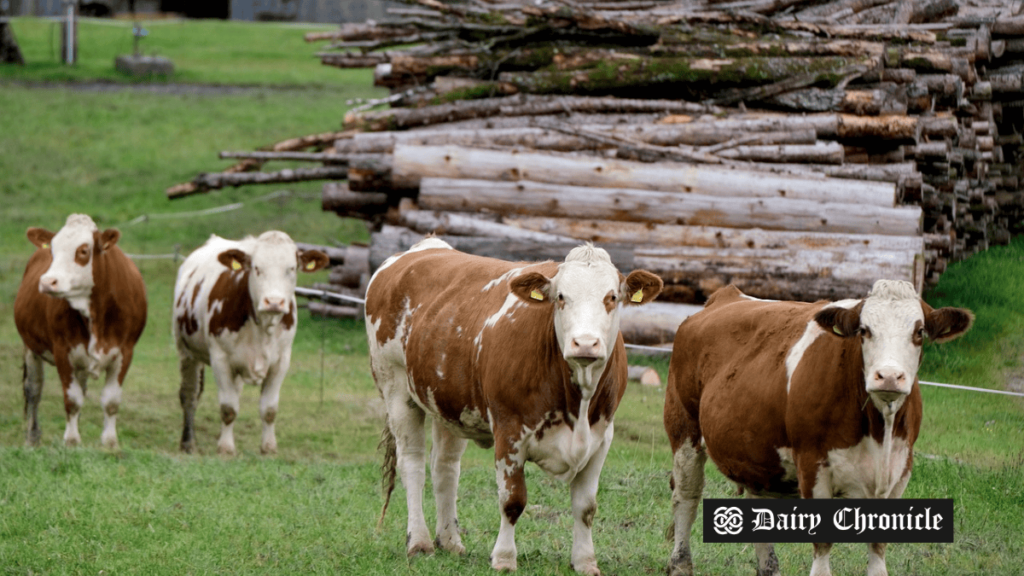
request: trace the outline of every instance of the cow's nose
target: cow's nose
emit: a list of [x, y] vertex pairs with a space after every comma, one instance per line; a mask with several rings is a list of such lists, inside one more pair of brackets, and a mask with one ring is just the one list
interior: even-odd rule
[[266, 312], [285, 312], [286, 300], [283, 298], [275, 298], [265, 297], [262, 302], [262, 310]]
[[39, 282], [39, 291], [44, 294], [48, 293], [52, 293], [56, 291], [58, 280], [55, 278], [50, 278], [42, 277]]
[[909, 393], [910, 389], [906, 389], [906, 374], [904, 371], [892, 369], [882, 369], [875, 372], [872, 384], [869, 388], [868, 392], [883, 402], [890, 403]]
[[576, 337], [571, 339], [569, 349], [568, 357], [580, 364], [588, 365], [596, 361], [602, 356], [601, 352], [600, 339], [595, 337]]

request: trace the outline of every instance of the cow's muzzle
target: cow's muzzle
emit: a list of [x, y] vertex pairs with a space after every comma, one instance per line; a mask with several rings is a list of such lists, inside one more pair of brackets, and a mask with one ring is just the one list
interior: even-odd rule
[[266, 297], [261, 300], [258, 310], [259, 313], [270, 314], [283, 314], [288, 312], [288, 306], [286, 298], [266, 298]]
[[909, 394], [911, 386], [907, 382], [906, 372], [895, 370], [878, 370], [873, 375], [867, 387], [867, 392], [873, 397], [879, 401], [886, 404], [890, 404], [897, 401]]
[[598, 361], [604, 359], [604, 348], [599, 338], [591, 337], [575, 337], [570, 340], [565, 356], [566, 360], [585, 367]]

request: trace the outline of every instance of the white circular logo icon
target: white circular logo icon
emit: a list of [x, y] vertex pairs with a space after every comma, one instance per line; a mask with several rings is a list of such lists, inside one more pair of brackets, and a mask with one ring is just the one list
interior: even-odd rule
[[713, 519], [715, 532], [721, 535], [738, 535], [742, 530], [742, 525], [743, 515], [741, 510], [736, 507], [720, 507], [715, 510]]

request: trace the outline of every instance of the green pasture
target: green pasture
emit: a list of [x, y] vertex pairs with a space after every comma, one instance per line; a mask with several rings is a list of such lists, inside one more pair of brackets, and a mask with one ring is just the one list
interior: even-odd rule
[[[29, 225], [57, 230], [72, 211], [90, 213], [101, 227], [119, 227], [122, 249], [134, 255], [188, 254], [213, 232], [230, 238], [280, 228], [299, 241], [326, 244], [368, 240], [364, 224], [321, 212], [318, 185], [263, 186], [227, 190], [167, 201], [163, 189], [229, 164], [215, 158], [218, 150], [251, 149], [294, 136], [337, 129], [349, 97], [376, 95], [366, 70], [344, 81], [285, 78], [264, 70], [268, 81], [233, 79], [260, 84], [317, 84], [316, 89], [256, 90], [227, 95], [90, 92], [0, 82], [0, 424], [0, 574], [360, 574], [490, 575], [488, 558], [499, 522], [491, 452], [470, 446], [464, 459], [459, 505], [467, 555], [405, 558], [405, 491], [398, 487], [381, 531], [375, 531], [381, 503], [376, 448], [383, 410], [370, 376], [364, 328], [360, 322], [313, 319], [303, 312], [277, 419], [278, 456], [259, 456], [258, 391], [246, 389], [236, 427], [237, 457], [216, 456], [219, 413], [211, 374], [197, 414], [198, 455], [178, 453], [181, 425], [176, 354], [171, 340], [170, 315], [175, 263], [172, 259], [139, 260], [149, 296], [149, 319], [126, 382], [118, 423], [121, 451], [99, 449], [102, 416], [95, 384], [88, 392], [80, 424], [85, 447], [63, 448], [64, 411], [55, 371], [48, 367], [40, 413], [44, 441], [40, 448], [24, 448], [21, 344], [12, 321], [12, 303], [32, 247], [23, 235]], [[1024, 401], [1006, 396], [924, 387], [925, 419], [907, 497], [955, 499], [956, 543], [891, 545], [887, 553], [890, 574], [947, 575], [1024, 574]], [[616, 438], [602, 476], [594, 538], [600, 567], [607, 575], [662, 574], [672, 547], [663, 534], [670, 522], [669, 451], [661, 423], [664, 389], [630, 387], [616, 419]], [[1024, 334], [1024, 237], [950, 267], [937, 288], [925, 296], [931, 304], [969, 307], [978, 315], [974, 329], [962, 340], [926, 348], [921, 379], [997, 389], [1023, 378]], [[528, 471], [529, 505], [517, 528], [520, 574], [570, 574], [571, 522], [568, 488], [532, 467]], [[225, 59], [262, 57], [263, 38], [286, 31], [299, 39], [299, 60], [313, 51], [301, 41], [302, 29], [260, 24], [192, 22], [161, 25], [182, 34], [175, 61], [204, 60], [213, 79], [220, 41]], [[698, 574], [747, 576], [755, 571], [753, 546], [701, 544], [701, 525], [693, 531]], [[867, 563], [864, 545], [840, 544], [833, 549], [833, 574], [862, 574]], [[809, 573], [810, 545], [777, 545], [784, 574]], [[736, 492], [709, 463], [706, 497], [732, 497]], [[18, 19], [15, 28], [30, 60], [30, 30], [50, 23]], [[210, 215], [163, 218], [157, 215], [198, 212], [235, 203], [242, 208]], [[302, 285], [326, 280], [326, 271], [300, 277]], [[429, 479], [425, 497], [429, 525], [434, 523]], [[235, 35], [212, 38], [211, 30], [231, 30]], [[9, 69], [0, 66], [0, 78], [13, 78]], [[656, 362], [664, 378], [668, 363]]]
[[[171, 77], [148, 78], [144, 81], [232, 85], [309, 86], [331, 87], [336, 90], [335, 97], [344, 100], [348, 89], [370, 86], [363, 78], [363, 70], [344, 70], [323, 66], [315, 55], [326, 46], [326, 42], [306, 43], [303, 37], [306, 32], [327, 31], [337, 27], [330, 25], [266, 23], [262, 24], [213, 20], [155, 20], [139, 22], [150, 33], [139, 42], [143, 55], [167, 57], [173, 61], [175, 70]], [[26, 62], [25, 66], [0, 66], [0, 79], [42, 82], [96, 81], [125, 83], [142, 82], [114, 70], [114, 60], [118, 55], [133, 54], [133, 21], [89, 18], [79, 19], [79, 59], [73, 67], [62, 64], [60, 54], [60, 23], [54, 20], [21, 17], [12, 19], [12, 27]]]

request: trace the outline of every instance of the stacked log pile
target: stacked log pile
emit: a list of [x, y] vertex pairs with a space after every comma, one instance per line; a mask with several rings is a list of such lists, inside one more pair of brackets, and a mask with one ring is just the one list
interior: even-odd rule
[[[373, 230], [366, 269], [431, 232], [462, 250], [512, 259], [562, 258], [569, 247], [588, 239], [606, 247], [621, 270], [644, 267], [666, 278], [666, 301], [697, 302], [730, 281], [756, 297], [808, 300], [860, 296], [879, 277], [907, 279], [922, 288], [935, 283], [947, 264], [1020, 234], [1024, 203], [1021, 129], [1024, 124], [1024, 2], [929, 0], [554, 1], [442, 3], [436, 0], [411, 0], [392, 23], [345, 24], [336, 32], [306, 38], [333, 42], [319, 57], [329, 66], [375, 68], [374, 82], [392, 90], [386, 110], [357, 109], [346, 116], [342, 131], [283, 143], [263, 152], [223, 154], [244, 160], [221, 174], [208, 174], [168, 191], [172, 197], [250, 182], [324, 179], [323, 209], [368, 220]], [[317, 161], [318, 168], [258, 172], [265, 161]]]

